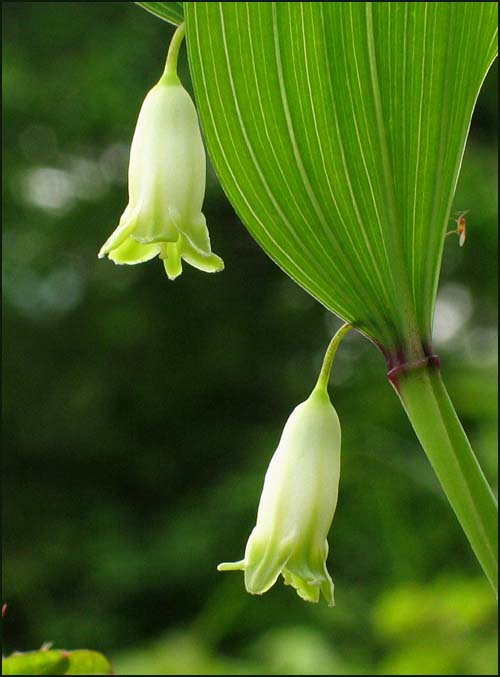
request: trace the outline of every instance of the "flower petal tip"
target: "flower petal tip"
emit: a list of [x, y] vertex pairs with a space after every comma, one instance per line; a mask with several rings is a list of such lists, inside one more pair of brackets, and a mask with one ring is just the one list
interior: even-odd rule
[[220, 563], [217, 567], [217, 571], [235, 571], [244, 570], [245, 566], [245, 560], [241, 560], [236, 562], [230, 562]]

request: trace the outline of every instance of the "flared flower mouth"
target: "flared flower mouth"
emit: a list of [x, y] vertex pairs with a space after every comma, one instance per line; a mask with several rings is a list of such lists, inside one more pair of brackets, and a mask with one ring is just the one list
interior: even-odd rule
[[120, 227], [103, 246], [99, 253], [99, 259], [107, 255], [116, 264], [132, 265], [145, 262], [157, 256], [163, 261], [165, 270], [169, 279], [174, 280], [182, 273], [182, 259], [194, 267], [205, 272], [218, 272], [224, 270], [224, 263], [222, 259], [211, 251], [203, 253], [194, 247], [189, 240], [179, 233], [175, 242], [165, 241], [146, 243], [140, 243], [134, 235], [133, 227], [125, 228], [113, 239]]
[[275, 548], [271, 542], [261, 543], [261, 548], [252, 539], [255, 529], [249, 540], [245, 559], [232, 563], [222, 563], [216, 568], [220, 571], [244, 571], [245, 589], [251, 594], [260, 595], [265, 593], [274, 585], [281, 574], [285, 584], [294, 588], [299, 596], [304, 600], [313, 603], [318, 603], [321, 593], [330, 607], [335, 606], [334, 595], [334, 585], [326, 567], [326, 557], [329, 549], [326, 540], [323, 549], [324, 554], [317, 555], [319, 551], [305, 549], [298, 545], [297, 552], [292, 554], [294, 543]]

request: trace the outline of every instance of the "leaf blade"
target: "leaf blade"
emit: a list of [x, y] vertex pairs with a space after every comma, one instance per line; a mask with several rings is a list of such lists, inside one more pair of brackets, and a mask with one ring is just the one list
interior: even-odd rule
[[55, 650], [48, 650], [44, 651], [37, 651], [22, 653], [14, 653], [6, 658], [2, 658], [2, 674], [7, 675], [55, 675], [64, 674], [69, 664], [69, 660], [62, 652]]
[[184, 19], [184, 15], [183, 2], [137, 2], [135, 3], [147, 11], [164, 20], [174, 25], [179, 25]]
[[[196, 95], [209, 152], [222, 184], [238, 214], [258, 242], [287, 273], [328, 308], [390, 349], [430, 340], [430, 327], [446, 226], [474, 103], [494, 52], [495, 18], [489, 3], [313, 3], [196, 3], [185, 3], [189, 56]], [[466, 91], [462, 93], [457, 83], [466, 76]]]

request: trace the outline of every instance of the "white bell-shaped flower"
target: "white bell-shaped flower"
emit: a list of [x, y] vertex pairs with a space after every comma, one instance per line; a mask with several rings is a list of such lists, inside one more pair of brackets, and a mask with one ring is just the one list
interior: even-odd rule
[[158, 255], [163, 260], [168, 277], [174, 280], [182, 271], [182, 260], [208, 273], [223, 270], [223, 261], [211, 251], [209, 235], [202, 209], [206, 182], [206, 158], [195, 107], [190, 97], [177, 76], [177, 54], [183, 35], [183, 27], [174, 36], [163, 76], [147, 95], [140, 111], [131, 147], [129, 169], [129, 202], [116, 229], [100, 250], [99, 257], [107, 256], [117, 264], [134, 264], [146, 261]]
[[259, 505], [256, 524], [247, 543], [244, 560], [238, 562], [220, 564], [218, 570], [244, 570], [246, 590], [254, 594], [262, 594], [272, 587], [281, 572], [286, 584], [292, 585], [303, 599], [317, 603], [321, 592], [329, 605], [334, 606], [334, 585], [326, 567], [328, 550], [327, 535], [333, 519], [337, 503], [340, 467], [341, 432], [339, 420], [324, 386], [318, 385], [307, 400], [296, 407], [286, 423], [278, 446], [272, 458], [266, 474]]

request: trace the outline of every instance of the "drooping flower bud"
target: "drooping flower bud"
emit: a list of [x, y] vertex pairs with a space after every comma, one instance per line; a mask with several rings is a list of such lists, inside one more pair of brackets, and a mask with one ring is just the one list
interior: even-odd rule
[[218, 570], [244, 570], [246, 591], [255, 594], [262, 594], [272, 587], [281, 572], [286, 583], [294, 586], [299, 596], [308, 601], [318, 602], [320, 591], [330, 606], [334, 606], [334, 586], [326, 567], [328, 550], [327, 535], [332, 522], [337, 502], [340, 467], [341, 431], [338, 417], [325, 389], [315, 388], [309, 398], [294, 409], [285, 426], [278, 447], [273, 456], [266, 474], [255, 526], [247, 543], [244, 561], [220, 564]]
[[328, 551], [327, 537], [337, 505], [340, 471], [341, 430], [338, 416], [329, 398], [327, 386], [334, 356], [342, 338], [352, 327], [346, 324], [339, 329], [328, 346], [317, 383], [308, 399], [293, 410], [284, 427], [279, 444], [272, 458], [266, 474], [257, 514], [257, 522], [247, 542], [244, 559], [237, 562], [219, 564], [218, 571], [243, 570], [246, 590], [253, 594], [263, 594], [272, 587], [281, 573], [286, 584], [293, 586], [300, 597], [307, 601], [318, 602], [321, 591], [329, 606], [334, 606], [334, 586], [326, 566]]
[[168, 277], [174, 280], [182, 271], [182, 259], [197, 268], [207, 272], [215, 272], [224, 269], [223, 261], [211, 251], [209, 235], [202, 209], [206, 179], [206, 159], [195, 106], [177, 76], [177, 56], [184, 30], [181, 25], [174, 36], [163, 76], [147, 95], [140, 111], [131, 147], [129, 167], [129, 202], [116, 229], [100, 250], [99, 257], [107, 256], [117, 264], [138, 264], [158, 255], [163, 261]]

